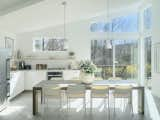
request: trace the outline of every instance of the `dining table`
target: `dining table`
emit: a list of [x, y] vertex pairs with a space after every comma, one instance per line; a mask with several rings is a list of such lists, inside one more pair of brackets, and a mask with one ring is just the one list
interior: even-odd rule
[[[144, 86], [138, 85], [136, 81], [132, 80], [116, 80], [118, 81], [112, 80], [96, 80], [89, 84], [88, 83], [84, 83], [79, 80], [44, 80], [40, 82], [34, 86], [33, 87], [33, 91], [32, 89], [33, 95], [32, 97], [33, 101], [32, 105], [33, 109], [33, 115], [37, 115], [38, 113], [39, 99], [39, 97], [42, 105], [43, 99], [43, 86], [58, 85], [59, 87], [59, 89], [63, 90], [67, 90], [68, 86], [71, 85], [78, 85], [82, 84], [86, 86], [86, 89], [90, 89], [91, 84], [92, 85], [105, 86], [109, 86], [109, 88], [113, 90], [116, 86], [126, 86], [124, 85], [129, 86], [127, 85], [131, 86], [132, 90], [137, 90], [138, 92], [138, 108], [140, 108], [139, 111], [140, 113], [144, 114], [144, 97], [145, 99], [144, 94]], [[39, 96], [40, 94], [40, 98]]]

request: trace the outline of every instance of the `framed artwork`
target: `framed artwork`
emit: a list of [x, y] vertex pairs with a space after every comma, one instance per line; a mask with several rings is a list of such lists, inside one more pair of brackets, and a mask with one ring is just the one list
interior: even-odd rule
[[43, 38], [34, 38], [33, 41], [33, 51], [35, 52], [37, 52], [40, 51], [38, 52], [43, 51]]
[[65, 40], [64, 39], [50, 38], [46, 38], [45, 40], [44, 38], [43, 44], [44, 42], [43, 46], [43, 50], [46, 51], [65, 51], [66, 50], [65, 47]]
[[66, 48], [66, 40], [61, 38], [49, 38], [45, 37], [43, 38], [33, 38], [33, 50], [34, 52], [38, 52], [53, 51], [66, 51], [68, 49], [68, 45]]
[[11, 49], [11, 52], [13, 56], [14, 48], [14, 39], [10, 37], [7, 37], [6, 35], [5, 40], [5, 48]]

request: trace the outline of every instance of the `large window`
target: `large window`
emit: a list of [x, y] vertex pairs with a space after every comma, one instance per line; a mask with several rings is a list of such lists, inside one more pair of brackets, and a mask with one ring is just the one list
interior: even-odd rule
[[106, 23], [104, 22], [100, 22], [92, 23], [90, 27], [90, 31], [93, 32], [138, 32], [138, 14], [136, 13], [128, 15], [125, 16], [117, 17], [113, 19], [112, 19], [110, 23], [106, 22]]
[[116, 18], [115, 17], [112, 21], [112, 32], [137, 32], [138, 30], [138, 15], [136, 14], [130, 14], [132, 15], [123, 16]]
[[152, 14], [151, 7], [150, 7], [144, 10], [144, 29], [151, 29], [152, 25]]
[[152, 79], [151, 78], [151, 45], [152, 45], [151, 41], [151, 37], [146, 37], [145, 40], [145, 78], [148, 80]]
[[152, 7], [149, 7], [145, 9], [143, 15], [144, 20], [143, 23], [144, 27], [144, 31], [146, 35], [144, 36], [145, 40], [144, 38], [145, 49], [144, 47], [145, 55], [144, 53], [145, 61], [145, 78], [146, 80], [150, 80], [152, 75], [151, 70], [151, 55], [152, 39], [151, 35], [152, 21]]
[[[138, 13], [130, 13], [129, 15], [119, 16], [114, 18], [109, 22], [96, 22], [92, 24], [91, 24], [90, 28], [91, 32], [95, 33], [102, 32], [112, 32], [112, 36], [108, 36], [115, 40], [92, 40], [91, 49], [91, 58], [94, 63], [99, 67], [99, 72], [97, 75], [101, 76], [104, 79], [115, 78], [126, 79], [124, 80], [131, 79], [138, 79], [143, 78], [150, 79], [151, 77], [151, 37], [145, 37], [147, 36], [151, 36], [152, 20], [152, 14], [151, 7], [149, 7]], [[145, 65], [141, 66], [144, 62], [142, 64], [142, 57], [139, 57], [141, 59], [138, 59], [138, 57], [139, 53], [143, 53], [144, 50]], [[144, 34], [139, 34], [139, 29], [140, 27], [143, 33]], [[143, 18], [143, 23], [139, 24], [139, 23]], [[140, 69], [142, 73], [137, 73]], [[138, 40], [145, 41], [143, 42], [138, 42]], [[138, 63], [141, 64], [139, 67]], [[144, 40], [140, 38], [145, 38]], [[144, 73], [142, 69], [144, 69]], [[112, 46], [110, 47], [107, 46]]]
[[[126, 80], [129, 79], [133, 79], [137, 78], [137, 71], [138, 53], [138, 47], [137, 40], [113, 40], [109, 41], [105, 40], [92, 40], [91, 47], [91, 58], [94, 63], [99, 67], [101, 74], [99, 74], [103, 79], [109, 79], [112, 77], [118, 78]], [[108, 45], [109, 44], [111, 45]], [[112, 47], [109, 47], [110, 46]]]

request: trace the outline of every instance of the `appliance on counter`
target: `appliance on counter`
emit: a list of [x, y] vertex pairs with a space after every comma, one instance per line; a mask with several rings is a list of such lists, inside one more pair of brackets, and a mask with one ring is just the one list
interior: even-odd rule
[[25, 70], [31, 70], [32, 69], [31, 65], [25, 65]]
[[19, 70], [24, 70], [25, 68], [25, 61], [19, 61]]
[[10, 76], [10, 59], [11, 53], [10, 49], [0, 49], [0, 111], [1, 111], [5, 108], [7, 107], [8, 98], [10, 95], [10, 82], [9, 84]]
[[47, 64], [36, 64], [36, 70], [44, 70], [45, 69], [46, 71], [47, 67]]
[[47, 74], [47, 79], [50, 80], [62, 80], [63, 78], [63, 71], [48, 71]]

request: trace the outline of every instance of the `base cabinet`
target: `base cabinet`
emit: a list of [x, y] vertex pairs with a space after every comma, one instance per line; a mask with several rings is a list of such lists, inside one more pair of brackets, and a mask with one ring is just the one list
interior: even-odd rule
[[[47, 80], [47, 71], [43, 70], [41, 71], [35, 70], [32, 70], [28, 71], [19, 71], [11, 72], [10, 89], [10, 99], [14, 98], [16, 96], [25, 90], [32, 90], [33, 86], [34, 86], [40, 82], [44, 80]], [[78, 79], [80, 74], [80, 71], [78, 70], [64, 70], [63, 73], [63, 79], [66, 80], [71, 80]]]
[[10, 87], [10, 95], [9, 99], [11, 99], [18, 95], [19, 94], [24, 91], [24, 72], [22, 71], [17, 71], [15, 72], [11, 72]]
[[40, 82], [44, 80], [46, 80], [47, 75], [46, 77], [46, 71], [26, 71], [24, 75], [25, 79], [24, 84], [24, 89], [27, 90], [32, 90], [32, 87], [39, 83]]

